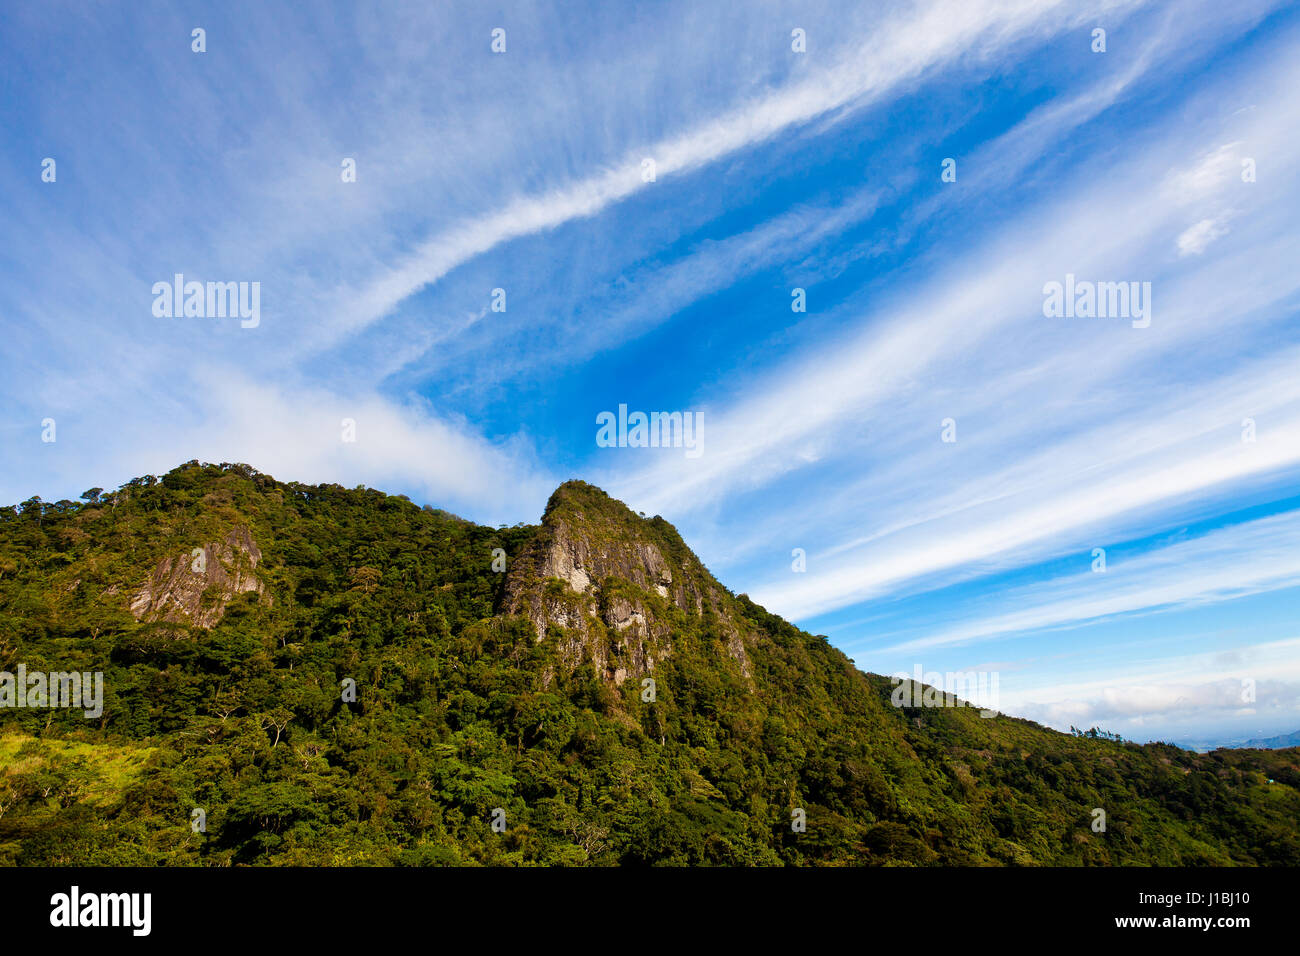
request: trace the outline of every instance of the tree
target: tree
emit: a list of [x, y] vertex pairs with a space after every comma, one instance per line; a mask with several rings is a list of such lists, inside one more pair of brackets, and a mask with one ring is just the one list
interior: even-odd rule
[[45, 504], [39, 496], [34, 496], [22, 502], [23, 516], [29, 516], [34, 513], [37, 519], [38, 528], [41, 524], [45, 508]]

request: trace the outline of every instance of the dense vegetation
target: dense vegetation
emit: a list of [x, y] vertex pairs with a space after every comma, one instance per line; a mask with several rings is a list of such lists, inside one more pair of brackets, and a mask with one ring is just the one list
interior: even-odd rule
[[[672, 654], [656, 664], [657, 699], [643, 702], [639, 680], [615, 683], [559, 654], [560, 627], [539, 640], [530, 620], [500, 614], [505, 575], [493, 571], [493, 548], [518, 556], [540, 532], [538, 527], [486, 528], [375, 490], [280, 483], [245, 466], [189, 463], [158, 479], [149, 475], [108, 494], [93, 488], [80, 503], [31, 501], [0, 511], [0, 670], [103, 671], [106, 691], [102, 717], [55, 709], [0, 709], [0, 864], [1123, 864], [1300, 864], [1300, 758], [1298, 750], [1189, 752], [1167, 745], [1138, 746], [1098, 734], [1070, 735], [965, 708], [894, 708], [887, 679], [860, 673], [844, 655], [738, 595], [724, 598], [749, 635], [747, 669], [729, 656], [713, 615], [674, 614]], [[210, 631], [168, 620], [136, 620], [129, 602], [161, 560], [217, 540], [237, 526], [249, 528], [263, 554], [256, 572], [266, 589], [236, 596]], [[584, 509], [608, 509], [629, 527], [679, 542], [664, 520], [637, 518], [590, 486], [578, 487]], [[1093, 832], [1094, 807], [1105, 809], [1106, 830]], [[206, 813], [206, 832], [193, 832], [194, 809]], [[804, 833], [791, 828], [795, 808], [807, 814]], [[347, 679], [356, 682], [356, 701], [342, 699]]]

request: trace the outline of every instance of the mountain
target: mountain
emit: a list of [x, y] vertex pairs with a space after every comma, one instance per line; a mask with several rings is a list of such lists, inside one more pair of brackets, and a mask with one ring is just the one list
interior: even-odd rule
[[1185, 749], [1202, 753], [1220, 749], [1286, 749], [1300, 746], [1300, 731], [1264, 738], [1244, 738], [1244, 737], [1209, 739], [1184, 738], [1173, 741], [1176, 745]]
[[1300, 751], [1189, 751], [1067, 735], [1022, 720], [957, 706], [894, 707], [890, 680], [858, 671], [844, 654], [721, 585], [663, 517], [643, 518], [583, 481], [560, 486], [538, 525], [492, 529], [371, 489], [280, 482], [245, 465], [195, 463], [53, 505], [35, 498], [0, 511], [0, 672], [103, 674], [102, 710], [0, 707], [0, 864], [471, 864], [870, 864], [1251, 865], [1300, 863]]
[[1300, 730], [1289, 734], [1279, 735], [1268, 738], [1248, 740], [1240, 746], [1244, 748], [1265, 749], [1277, 749], [1294, 748], [1300, 745]]

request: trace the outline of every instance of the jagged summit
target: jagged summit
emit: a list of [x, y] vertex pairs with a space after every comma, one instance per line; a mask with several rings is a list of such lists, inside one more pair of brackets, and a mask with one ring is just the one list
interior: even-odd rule
[[619, 531], [635, 537], [653, 538], [662, 546], [670, 550], [690, 553], [690, 549], [672, 524], [659, 515], [647, 517], [642, 513], [635, 512], [624, 502], [613, 497], [597, 486], [580, 479], [569, 479], [558, 486], [549, 498], [541, 520], [543, 527], [552, 526], [560, 522], [581, 523], [588, 521], [608, 531]]
[[603, 675], [619, 684], [629, 677], [648, 676], [659, 662], [672, 653], [675, 625], [702, 619], [708, 633], [724, 643], [730, 656], [748, 676], [745, 627], [729, 593], [706, 569], [669, 522], [660, 517], [644, 518], [591, 484], [576, 480], [563, 483], [550, 497], [540, 529], [516, 559], [508, 575], [501, 604], [503, 614], [523, 614], [532, 622], [540, 641], [555, 627], [560, 635], [562, 659], [574, 666], [590, 660]]
[[560, 484], [550, 496], [543, 514], [543, 520], [554, 511], [572, 508], [579, 509], [583, 507], [608, 508], [615, 511], [620, 509], [629, 515], [636, 516], [626, 504], [612, 497], [602, 489], [581, 479], [568, 479]]

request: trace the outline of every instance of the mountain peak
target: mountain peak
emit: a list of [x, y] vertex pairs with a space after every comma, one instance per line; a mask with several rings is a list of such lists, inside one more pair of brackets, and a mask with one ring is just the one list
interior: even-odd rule
[[631, 512], [624, 503], [613, 498], [601, 488], [577, 478], [566, 480], [557, 487], [550, 497], [546, 509], [546, 513], [561, 507], [579, 505], [584, 503], [600, 505], [618, 505]]
[[624, 502], [613, 497], [597, 486], [579, 479], [570, 479], [559, 485], [549, 498], [541, 520], [543, 524], [565, 517], [588, 515], [608, 525], [621, 525], [634, 533], [647, 532], [645, 525], [671, 526], [659, 516], [648, 518], [642, 513], [635, 512]]
[[673, 651], [673, 634], [684, 624], [700, 625], [726, 645], [729, 657], [748, 675], [743, 621], [729, 592], [715, 580], [669, 522], [660, 517], [644, 518], [599, 488], [584, 481], [571, 480], [561, 484], [551, 496], [539, 530], [512, 564], [500, 608], [505, 614], [520, 614], [531, 620], [540, 641], [553, 633], [560, 642], [562, 660], [575, 666], [590, 660], [604, 676], [620, 685], [628, 676], [646, 676]]

